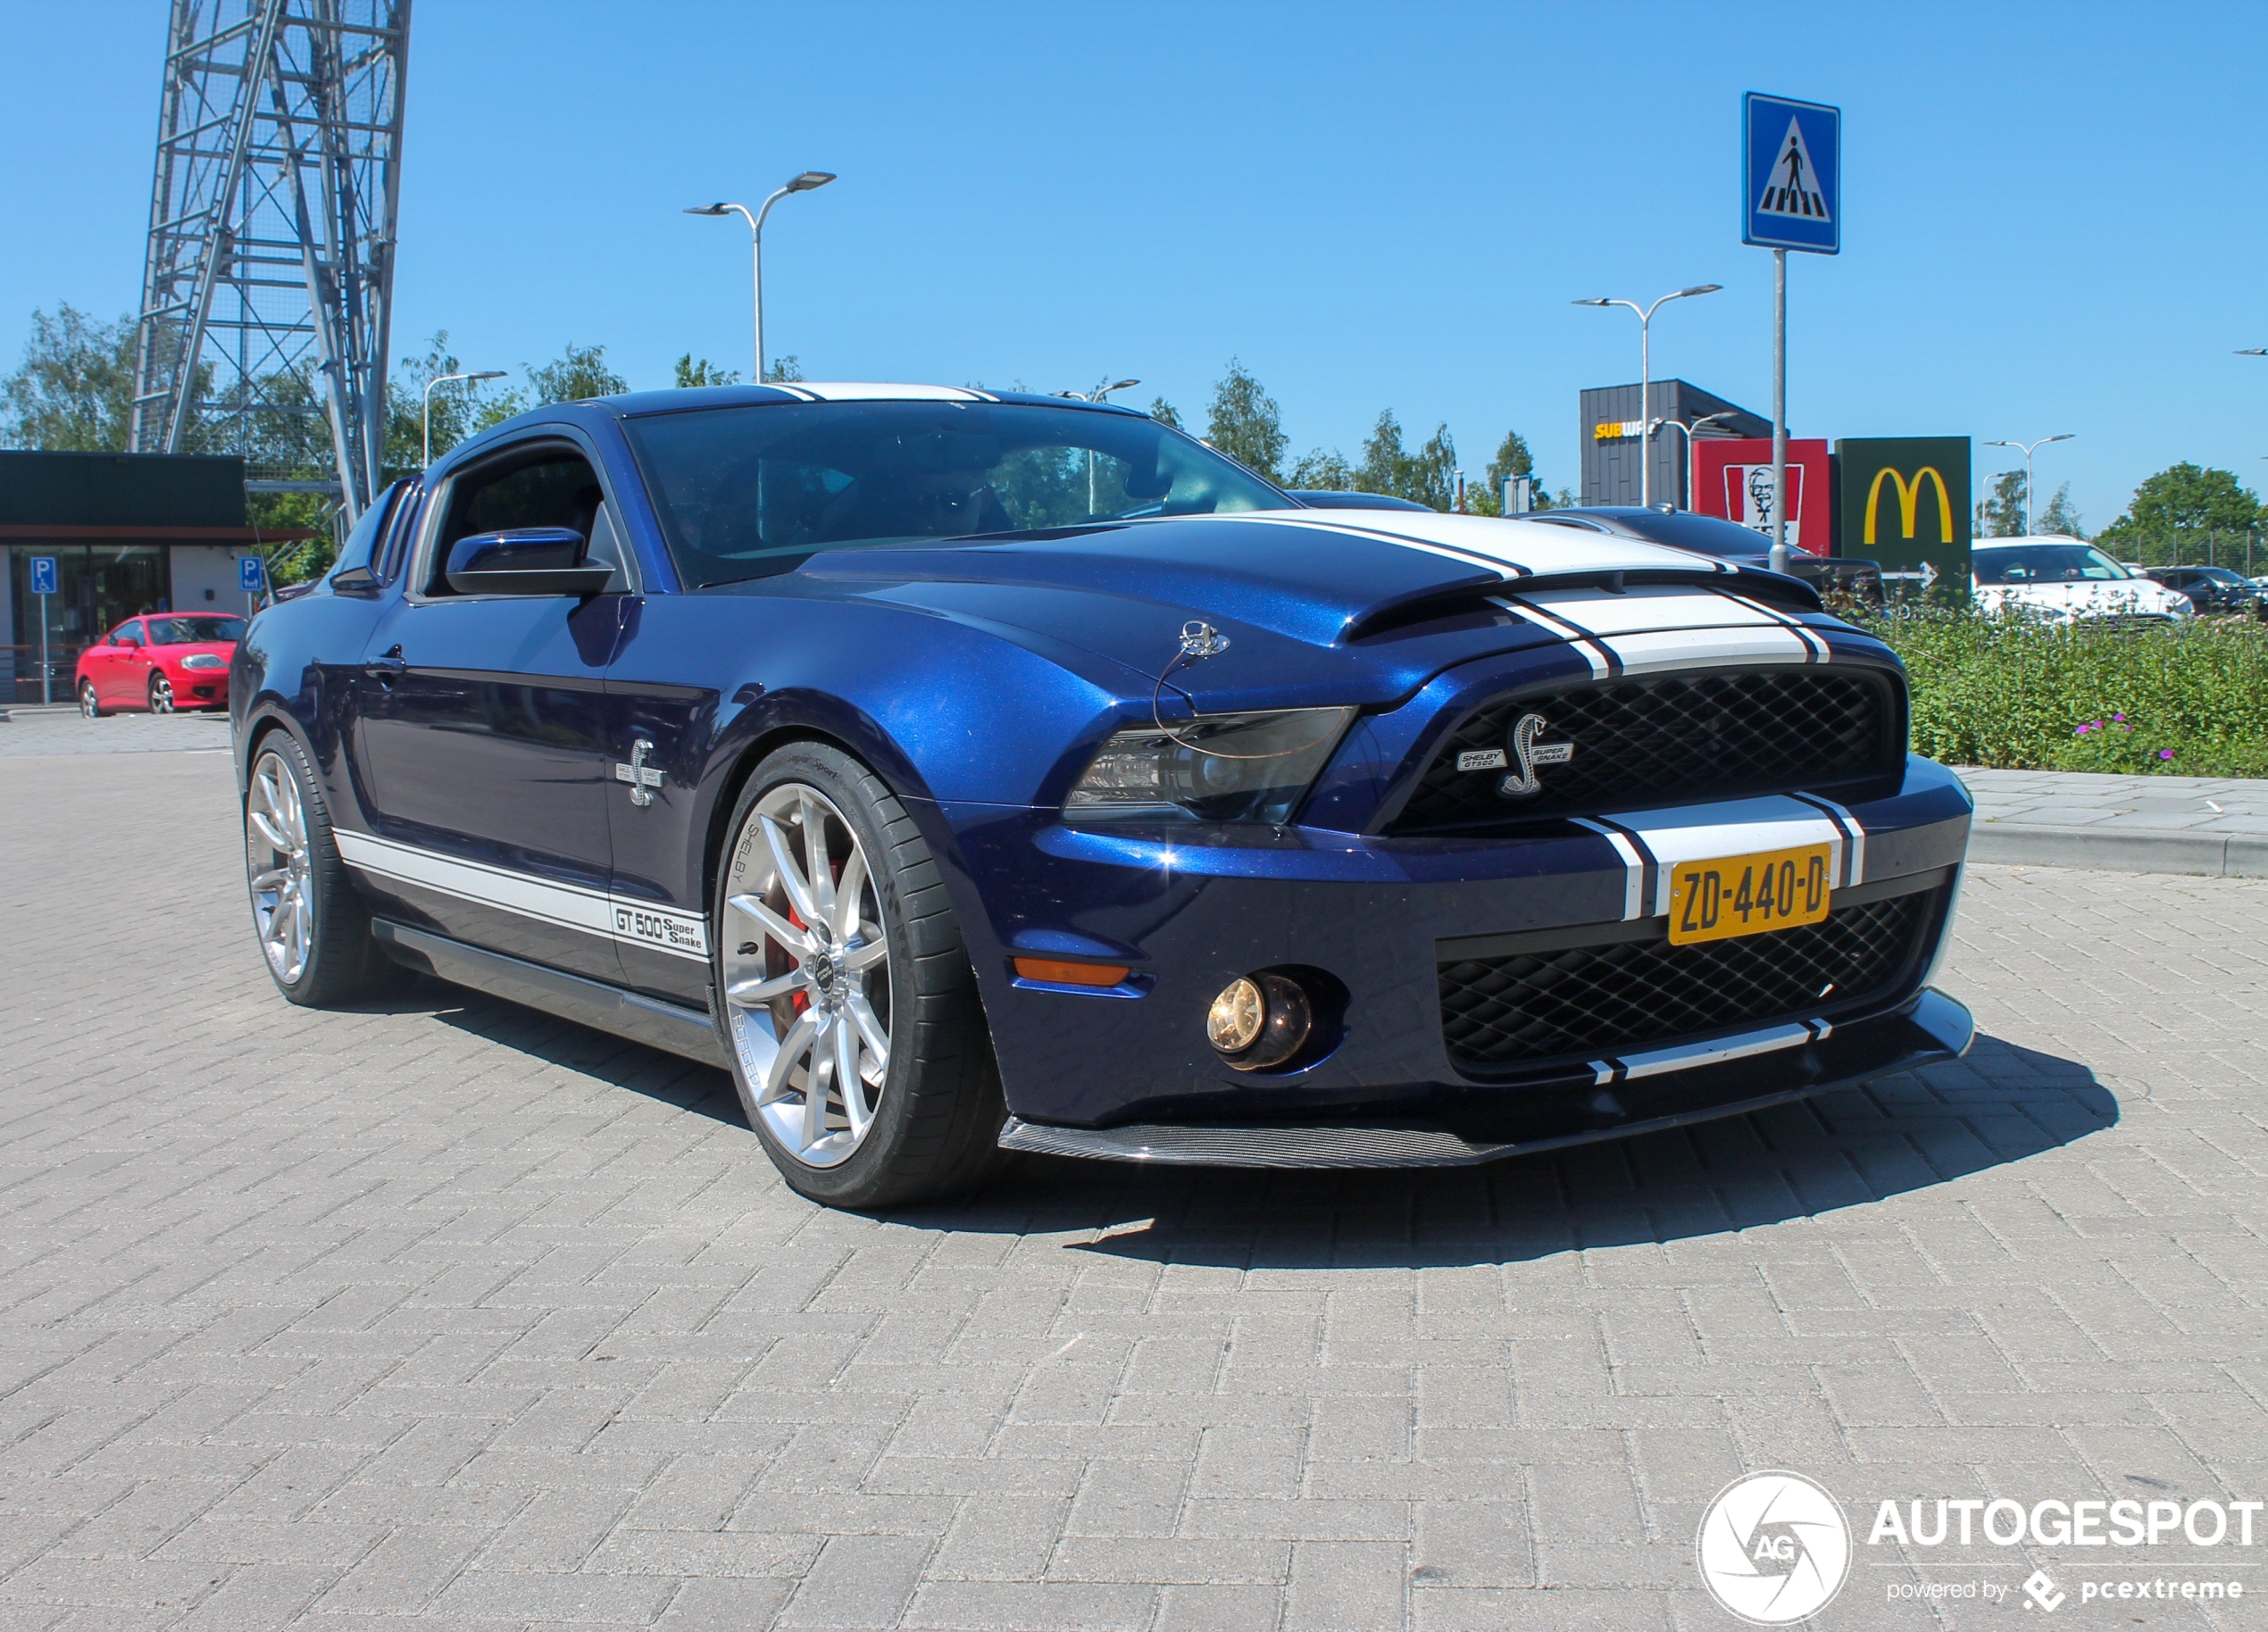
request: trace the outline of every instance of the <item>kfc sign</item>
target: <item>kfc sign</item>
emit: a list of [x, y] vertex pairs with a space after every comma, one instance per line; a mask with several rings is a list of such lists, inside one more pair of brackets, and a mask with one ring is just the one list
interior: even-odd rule
[[[1769, 539], [1773, 524], [1772, 444], [1769, 438], [1702, 438], [1693, 442], [1695, 508], [1700, 512], [1717, 516], [1755, 529]], [[1787, 445], [1788, 545], [1816, 555], [1833, 554], [1832, 515], [1834, 498], [1827, 442], [1823, 439], [1790, 439]]]

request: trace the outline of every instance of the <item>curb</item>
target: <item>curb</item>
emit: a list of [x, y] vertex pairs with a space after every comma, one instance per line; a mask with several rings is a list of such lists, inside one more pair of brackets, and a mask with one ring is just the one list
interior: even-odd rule
[[2268, 878], [2268, 836], [2136, 828], [2091, 828], [2003, 821], [1979, 821], [1972, 828], [1966, 860], [1982, 863], [2239, 878]]

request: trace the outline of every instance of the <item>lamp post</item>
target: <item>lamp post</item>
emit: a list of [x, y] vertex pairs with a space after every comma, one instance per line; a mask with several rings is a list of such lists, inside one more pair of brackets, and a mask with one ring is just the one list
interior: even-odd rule
[[440, 384], [458, 380], [477, 382], [503, 378], [505, 374], [501, 371], [484, 371], [442, 375], [429, 381], [423, 389], [421, 414], [421, 441], [422, 445], [421, 470], [430, 466], [430, 440], [429, 429], [430, 398], [434, 387]]
[[[1059, 396], [1091, 403], [1103, 403], [1115, 391], [1136, 387], [1142, 382], [1131, 378], [1105, 385], [1100, 384], [1089, 392], [1065, 391], [1057, 393]], [[1096, 452], [1090, 447], [1087, 450], [1086, 462], [1089, 492], [1088, 513], [1090, 517], [1094, 514], [1097, 502]]]
[[1989, 441], [1985, 445], [2020, 449], [2024, 453], [2026, 479], [2024, 509], [2024, 537], [2033, 536], [2034, 508], [2033, 455], [2037, 449], [2048, 444], [2073, 438], [2076, 433], [2059, 433], [2026, 444], [2019, 441], [1997, 439]]
[[720, 202], [705, 206], [688, 207], [683, 212], [699, 216], [721, 216], [737, 212], [748, 221], [752, 235], [752, 280], [753, 284], [755, 384], [764, 382], [763, 311], [761, 271], [761, 235], [765, 219], [776, 202], [790, 194], [806, 192], [824, 186], [837, 179], [836, 173], [808, 171], [796, 175], [767, 196], [754, 213], [742, 204]]
[[1694, 489], [1692, 448], [1694, 432], [1703, 426], [1733, 417], [1730, 410], [1699, 417], [1688, 422], [1665, 419], [1653, 422], [1664, 427], [1675, 427], [1685, 433], [1688, 450], [1684, 509], [1690, 513], [1694, 508]]
[[1633, 301], [1617, 297], [1593, 297], [1575, 300], [1571, 304], [1596, 307], [1624, 306], [1638, 315], [1641, 327], [1641, 505], [1650, 507], [1650, 446], [1652, 426], [1650, 396], [1650, 322], [1654, 312], [1669, 301], [1718, 292], [1723, 286], [1707, 284], [1686, 287], [1660, 297], [1649, 305], [1642, 306]]

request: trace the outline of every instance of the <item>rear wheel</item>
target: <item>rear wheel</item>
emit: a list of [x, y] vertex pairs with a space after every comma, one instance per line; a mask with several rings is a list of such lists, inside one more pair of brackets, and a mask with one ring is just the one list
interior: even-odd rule
[[751, 778], [736, 807], [716, 886], [714, 975], [736, 1086], [749, 1120], [790, 1187], [834, 1206], [873, 1207], [921, 1200], [967, 1187], [988, 1175], [1002, 1160], [996, 1143], [1005, 1112], [971, 970], [936, 863], [905, 809], [871, 770], [832, 747], [801, 743], [770, 756]]
[[170, 714], [175, 712], [175, 696], [171, 679], [162, 673], [154, 673], [151, 678], [148, 689], [148, 707], [152, 714]]
[[80, 679], [78, 688], [79, 705], [83, 716], [91, 720], [104, 718], [104, 711], [96, 689], [91, 680]]
[[409, 976], [388, 961], [372, 936], [367, 910], [354, 892], [337, 850], [329, 814], [307, 755], [296, 740], [279, 729], [264, 737], [254, 764], [244, 814], [247, 878], [256, 937], [271, 976], [283, 996], [297, 1005], [321, 1006], [366, 996], [404, 984]]

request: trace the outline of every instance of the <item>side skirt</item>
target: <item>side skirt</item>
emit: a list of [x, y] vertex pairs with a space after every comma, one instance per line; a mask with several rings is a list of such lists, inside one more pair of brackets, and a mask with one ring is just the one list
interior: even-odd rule
[[390, 958], [406, 967], [510, 1001], [538, 1009], [720, 1069], [730, 1067], [709, 1015], [705, 1012], [664, 1002], [379, 918], [372, 922], [372, 932]]

